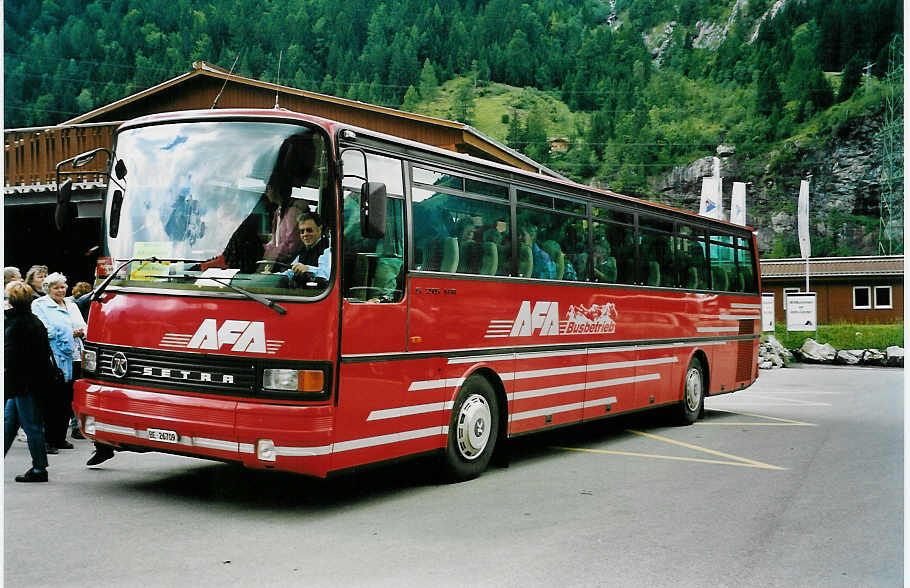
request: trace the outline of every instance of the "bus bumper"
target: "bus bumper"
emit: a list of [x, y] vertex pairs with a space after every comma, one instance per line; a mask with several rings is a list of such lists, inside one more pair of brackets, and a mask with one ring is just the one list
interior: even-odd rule
[[333, 414], [331, 406], [308, 406], [255, 403], [233, 398], [215, 398], [119, 386], [83, 379], [75, 382], [73, 405], [84, 434], [90, 439], [122, 448], [165, 452], [215, 460], [241, 462], [245, 467], [277, 469], [325, 478], [331, 459]]

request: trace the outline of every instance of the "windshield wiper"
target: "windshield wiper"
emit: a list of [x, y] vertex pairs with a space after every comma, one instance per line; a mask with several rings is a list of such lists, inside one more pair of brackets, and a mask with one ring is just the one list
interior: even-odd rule
[[273, 301], [265, 297], [242, 288], [231, 283], [231, 278], [226, 279], [215, 276], [166, 275], [160, 276], [148, 276], [150, 277], [174, 279], [210, 280], [223, 285], [241, 294], [274, 310], [281, 315], [288, 313], [285, 308]]
[[126, 260], [118, 260], [124, 262], [115, 269], [95, 291], [92, 295], [91, 300], [96, 301], [100, 300], [101, 295], [122, 269], [131, 263], [138, 262], [154, 263], [173, 262], [198, 263], [202, 263], [206, 260], [197, 260], [174, 258], [160, 258], [154, 257], [139, 257]]

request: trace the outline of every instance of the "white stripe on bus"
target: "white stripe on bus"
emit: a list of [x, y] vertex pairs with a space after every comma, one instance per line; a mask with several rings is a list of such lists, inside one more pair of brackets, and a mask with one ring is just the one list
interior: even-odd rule
[[442, 427], [438, 426], [421, 429], [358, 439], [334, 443], [332, 447], [334, 453], [391, 444], [399, 442], [447, 434], [448, 432], [448, 427]]
[[734, 308], [757, 309], [762, 309], [762, 304], [738, 303], [731, 303], [730, 307]]
[[579, 391], [589, 391], [604, 388], [640, 382], [656, 380], [661, 378], [660, 374], [654, 373], [627, 377], [596, 381], [530, 390], [512, 393], [507, 395], [508, 400], [518, 400]]
[[[179, 443], [172, 444], [190, 447], [198, 447], [218, 450], [222, 451], [237, 452], [240, 450], [240, 444], [236, 442], [200, 437], [193, 437], [184, 435], [180, 437]], [[135, 438], [148, 440], [148, 435], [147, 431], [95, 421], [95, 426], [96, 430], [126, 436], [136, 437]]]
[[551, 352], [552, 351], [536, 352], [524, 352], [516, 354], [516, 359], [535, 359], [555, 357], [562, 357], [587, 354], [588, 349], [579, 349], [577, 350], [571, 350]]
[[397, 418], [446, 410], [451, 410], [454, 404], [453, 400], [446, 402], [441, 402], [407, 406], [395, 408], [372, 411], [366, 420], [369, 421]]
[[[287, 457], [310, 457], [371, 447], [439, 435], [448, 435], [448, 426], [440, 426], [408, 431], [372, 437], [350, 440], [329, 445], [308, 447], [304, 446], [275, 446], [276, 455]], [[181, 436], [180, 442], [174, 445], [205, 448], [249, 454], [255, 453], [255, 449], [252, 444], [197, 437]], [[95, 421], [96, 430], [139, 438], [147, 439], [147, 433], [128, 427], [119, 426]]]
[[486, 355], [473, 356], [465, 357], [451, 358], [447, 361], [449, 365], [484, 362], [502, 361], [515, 359], [515, 353], [506, 353], [508, 354]]
[[728, 326], [726, 327], [698, 327], [697, 331], [701, 333], [707, 333], [730, 332], [739, 332], [739, 326]]
[[630, 361], [624, 361], [599, 364], [588, 364], [588, 371], [599, 371], [613, 369], [618, 369], [630, 367], [635, 367], [666, 364], [678, 362], [678, 358], [674, 356]]
[[720, 315], [719, 318], [721, 320], [760, 320], [762, 315]]
[[407, 390], [414, 391], [431, 390], [441, 388], [452, 388], [460, 386], [464, 382], [465, 378], [451, 378], [447, 379], [444, 379], [412, 382]]
[[545, 416], [587, 408], [595, 406], [611, 405], [617, 402], [616, 397], [608, 397], [599, 399], [546, 408], [516, 413], [511, 417], [510, 421], [512, 422], [541, 416]]

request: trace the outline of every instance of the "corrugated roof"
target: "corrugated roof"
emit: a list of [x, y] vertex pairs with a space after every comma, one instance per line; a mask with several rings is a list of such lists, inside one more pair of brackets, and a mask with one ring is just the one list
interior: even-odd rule
[[[892, 256], [875, 256], [828, 258], [809, 258], [809, 277], [831, 277], [904, 275], [904, 255], [894, 255]], [[802, 277], [806, 276], [806, 260], [801, 258], [794, 259], [760, 259], [761, 275], [763, 279]]]

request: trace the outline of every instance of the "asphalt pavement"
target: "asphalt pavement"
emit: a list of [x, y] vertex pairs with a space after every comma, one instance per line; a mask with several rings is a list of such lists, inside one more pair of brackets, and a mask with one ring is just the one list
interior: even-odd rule
[[49, 484], [19, 484], [12, 479], [30, 465], [26, 444], [16, 441], [4, 462], [4, 586], [93, 586], [547, 586], [903, 586], [904, 374], [902, 369], [803, 367], [762, 372], [756, 385], [744, 391], [707, 400], [705, 418], [690, 427], [670, 426], [661, 414], [633, 415], [513, 440], [509, 467], [493, 467], [477, 480], [451, 485], [438, 484], [432, 460], [409, 461], [323, 481], [170, 455], [121, 453], [98, 468], [85, 468], [92, 443], [76, 440], [76, 448], [51, 457]]

